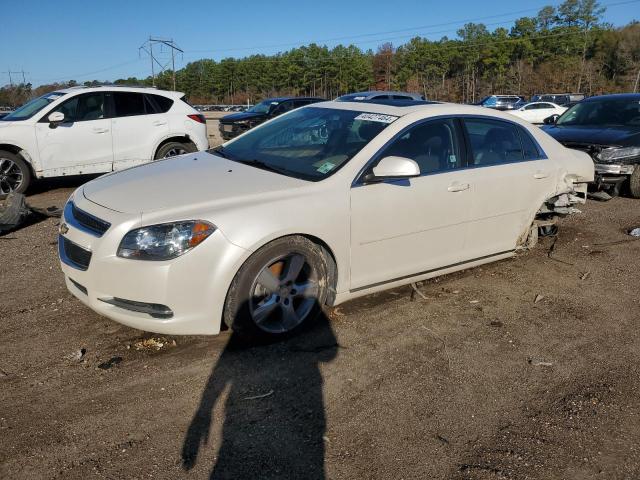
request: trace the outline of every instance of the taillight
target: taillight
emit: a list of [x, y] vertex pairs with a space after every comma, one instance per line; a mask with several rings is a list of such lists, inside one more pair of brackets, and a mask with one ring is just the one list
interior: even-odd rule
[[189, 118], [199, 123], [206, 124], [206, 119], [204, 115], [200, 114], [192, 114], [188, 115]]

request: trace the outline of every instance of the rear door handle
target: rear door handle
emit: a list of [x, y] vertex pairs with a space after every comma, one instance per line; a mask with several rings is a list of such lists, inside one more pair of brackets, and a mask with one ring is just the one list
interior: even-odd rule
[[167, 124], [167, 122], [165, 121], [154, 121], [153, 124], [153, 126], [162, 126]]
[[95, 127], [94, 129], [93, 127], [93, 132], [97, 134], [105, 133], [109, 132], [109, 129], [107, 128], [103, 128]]
[[533, 175], [534, 179], [543, 179], [548, 178], [549, 174], [549, 173], [541, 171], [538, 171]]
[[454, 183], [448, 186], [447, 190], [450, 192], [458, 192], [466, 190], [470, 188], [470, 185], [467, 183]]

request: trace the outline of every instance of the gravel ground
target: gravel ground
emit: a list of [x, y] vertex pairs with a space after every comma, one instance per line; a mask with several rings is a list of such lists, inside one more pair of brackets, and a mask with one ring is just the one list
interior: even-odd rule
[[[507, 260], [426, 282], [420, 288], [426, 300], [404, 288], [370, 296], [327, 311], [314, 328], [284, 343], [252, 348], [243, 347], [228, 331], [216, 337], [161, 337], [118, 325], [90, 311], [66, 292], [56, 257], [56, 219], [45, 219], [0, 238], [0, 478], [121, 478], [472, 479], [640, 479], [640, 386], [638, 346], [640, 243], [625, 234], [625, 229], [640, 224], [640, 202], [619, 197], [607, 203], [588, 202], [581, 214], [563, 221], [557, 239], [546, 238], [532, 251]], [[29, 200], [38, 206], [60, 205], [83, 179], [72, 178], [37, 184]]]

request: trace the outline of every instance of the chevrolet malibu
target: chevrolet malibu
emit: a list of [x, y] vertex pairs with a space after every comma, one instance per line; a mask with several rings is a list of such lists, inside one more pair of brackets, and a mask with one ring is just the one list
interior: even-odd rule
[[165, 334], [217, 334], [225, 325], [249, 338], [287, 336], [313, 319], [323, 305], [335, 305], [366, 294], [510, 257], [517, 251], [535, 244], [539, 231], [553, 227], [557, 218], [575, 211], [574, 205], [585, 201], [587, 182], [593, 181], [594, 167], [588, 154], [563, 147], [540, 129], [505, 113], [469, 106], [421, 102], [374, 101], [370, 102], [326, 102], [300, 108], [272, 120], [215, 149], [164, 160], [106, 175], [79, 187], [66, 204], [60, 228], [59, 253], [67, 287], [81, 301], [100, 314], [132, 327]]

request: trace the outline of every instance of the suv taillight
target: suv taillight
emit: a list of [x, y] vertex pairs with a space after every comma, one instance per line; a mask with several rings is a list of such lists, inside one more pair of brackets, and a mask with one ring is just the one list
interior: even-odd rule
[[192, 114], [188, 115], [189, 118], [199, 123], [206, 124], [206, 119], [204, 115], [200, 114]]

